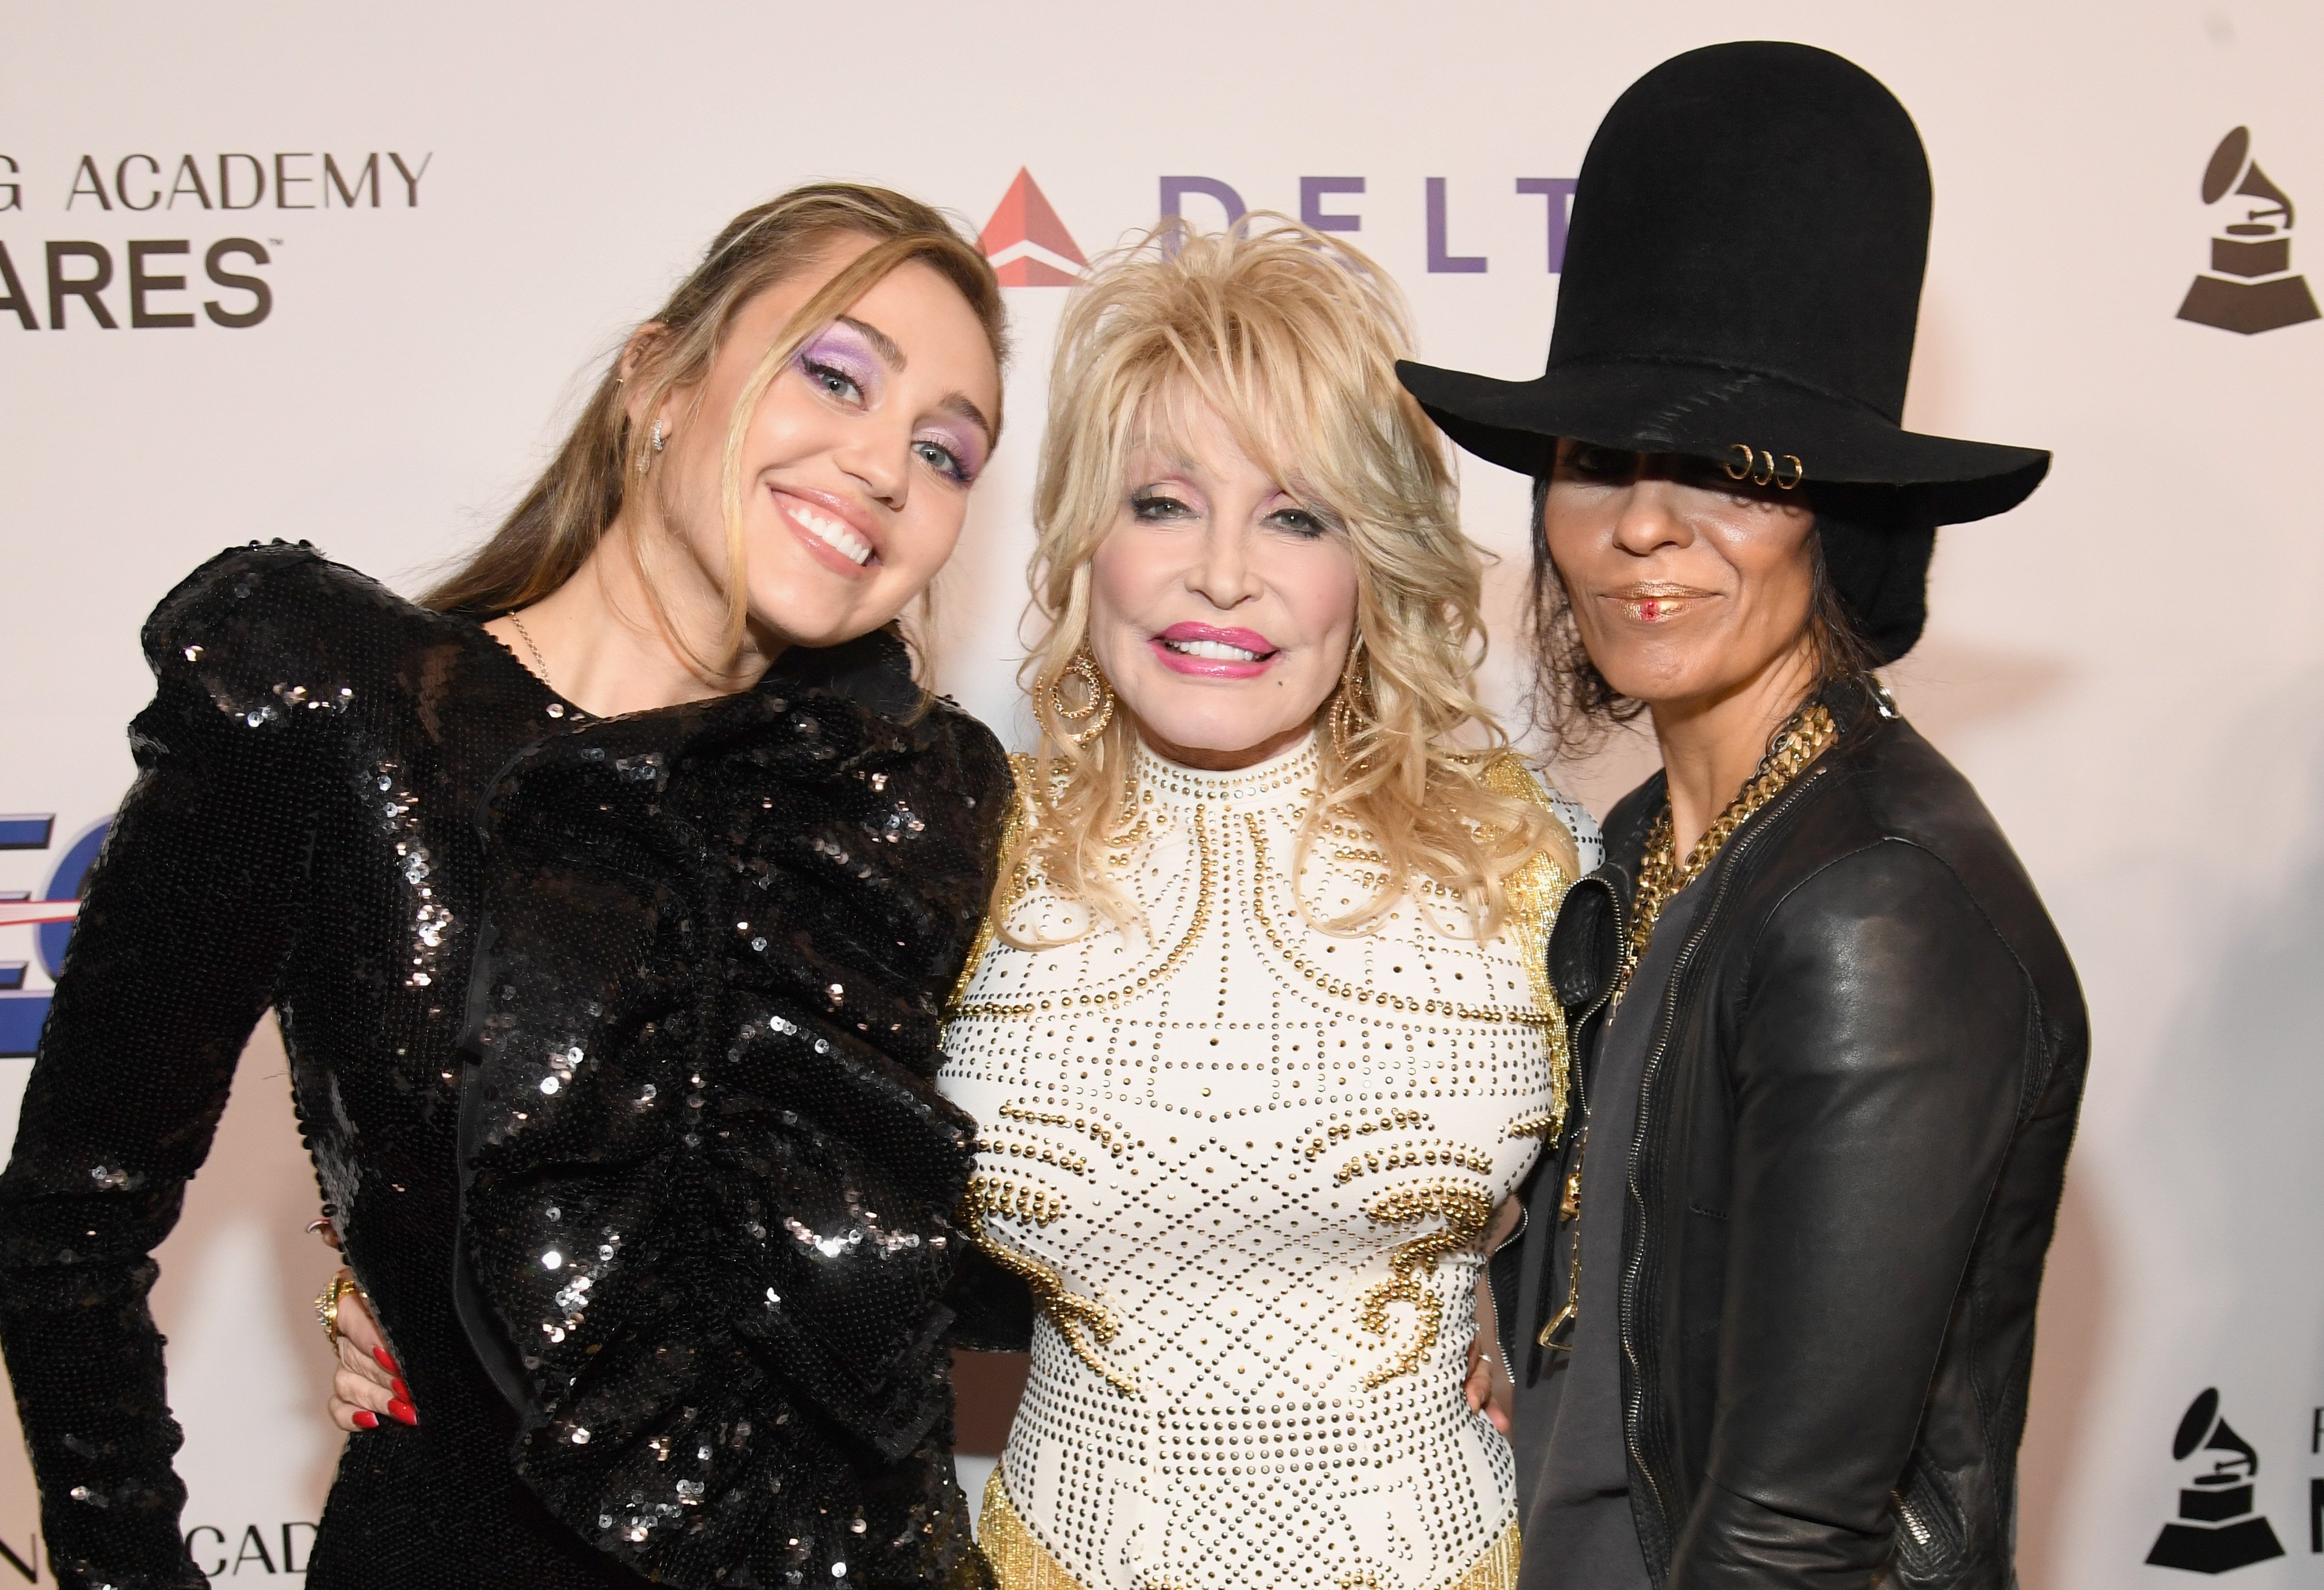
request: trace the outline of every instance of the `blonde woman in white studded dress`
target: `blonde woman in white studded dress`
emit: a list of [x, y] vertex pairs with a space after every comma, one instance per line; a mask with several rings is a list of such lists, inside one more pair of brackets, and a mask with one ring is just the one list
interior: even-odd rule
[[1591, 825], [1508, 751], [1473, 696], [1480, 558], [1460, 533], [1442, 441], [1395, 381], [1402, 310], [1369, 261], [1308, 232], [1245, 226], [1223, 237], [1176, 237], [1104, 263], [1078, 291], [1063, 329], [1038, 498], [1037, 600], [1050, 626], [1028, 667], [1043, 753], [1019, 761], [1019, 808], [988, 931], [954, 1000], [941, 1086], [982, 1125], [969, 1215], [981, 1247], [1035, 1295], [1032, 1377], [985, 1503], [981, 1538], [1003, 1590], [1220, 1590], [1231, 1585], [1489, 1590], [1514, 1585], [1518, 1545], [1507, 1443], [1465, 1391], [1485, 1231], [1566, 1110], [1564, 1035], [1543, 981], [1543, 938]]

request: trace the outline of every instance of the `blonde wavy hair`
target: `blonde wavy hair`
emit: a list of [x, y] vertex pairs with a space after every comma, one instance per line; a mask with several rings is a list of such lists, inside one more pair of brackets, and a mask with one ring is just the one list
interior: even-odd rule
[[1169, 226], [1100, 261], [1072, 295], [1059, 333], [1036, 491], [1033, 603], [1047, 626], [1022, 668], [1042, 736], [991, 904], [994, 930], [1014, 944], [1007, 912], [1029, 870], [1120, 927], [1138, 920], [1108, 861], [1134, 817], [1131, 772], [1136, 730], [1123, 712], [1084, 744], [1059, 710], [1060, 692], [1086, 697], [1072, 672], [1087, 640], [1093, 556], [1122, 514], [1130, 455], [1142, 444], [1183, 443], [1188, 415], [1205, 406], [1280, 487], [1349, 538], [1358, 576], [1355, 638], [1342, 687], [1317, 710], [1319, 726], [1344, 701], [1340, 734], [1320, 733], [1322, 775], [1298, 855], [1328, 827], [1354, 826], [1385, 859], [1383, 886], [1353, 912], [1315, 921], [1331, 931], [1362, 932], [1422, 878], [1457, 898], [1480, 936], [1499, 929], [1509, 878], [1545, 849], [1573, 874], [1572, 837], [1540, 805], [1488, 787], [1485, 766], [1507, 738], [1473, 690], [1485, 644], [1480, 619], [1481, 554], [1459, 529], [1456, 481], [1444, 439], [1397, 381], [1394, 365], [1411, 346], [1404, 302], [1385, 274], [1360, 251], [1281, 217], [1257, 213], [1213, 236]]

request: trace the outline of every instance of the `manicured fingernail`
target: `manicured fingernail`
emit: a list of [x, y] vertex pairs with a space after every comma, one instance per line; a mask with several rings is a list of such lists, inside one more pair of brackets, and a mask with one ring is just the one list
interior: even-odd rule
[[353, 1421], [358, 1428], [368, 1430], [378, 1428], [378, 1416], [367, 1410], [356, 1410], [352, 1416]]
[[409, 1426], [416, 1426], [419, 1422], [414, 1406], [403, 1397], [391, 1399], [388, 1410], [391, 1416]]
[[392, 1375], [400, 1376], [400, 1366], [385, 1348], [382, 1346], [373, 1348], [373, 1354], [376, 1362]]

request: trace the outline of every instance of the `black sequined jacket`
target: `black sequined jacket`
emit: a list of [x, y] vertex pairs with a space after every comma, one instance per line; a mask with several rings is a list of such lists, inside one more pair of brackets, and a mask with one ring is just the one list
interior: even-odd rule
[[558, 698], [473, 621], [422, 610], [307, 549], [275, 543], [213, 559], [161, 604], [143, 635], [159, 691], [132, 727], [140, 771], [90, 883], [0, 1188], [0, 1337], [37, 1471], [60, 1584], [142, 1590], [203, 1585], [182, 1544], [161, 1345], [147, 1307], [152, 1260], [209, 1145], [244, 1040], [268, 1006], [280, 1015], [301, 1126], [353, 1264], [404, 1372], [422, 1421], [352, 1436], [307, 1571], [316, 1589], [984, 1584], [952, 1470], [944, 1291], [963, 1242], [949, 1222], [971, 1164], [971, 1123], [936, 1093], [939, 1003], [964, 960], [991, 881], [1010, 775], [990, 733], [943, 702], [926, 709], [892, 637], [786, 656], [752, 692], [622, 718], [593, 720]]

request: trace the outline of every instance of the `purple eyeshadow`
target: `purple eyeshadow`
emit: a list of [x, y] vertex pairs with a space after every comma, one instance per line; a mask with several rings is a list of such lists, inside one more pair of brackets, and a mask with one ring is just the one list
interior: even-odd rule
[[855, 384], [869, 402], [876, 389], [881, 369], [879, 361], [861, 337], [845, 328], [835, 324], [799, 354], [800, 364], [822, 365], [836, 371]]

